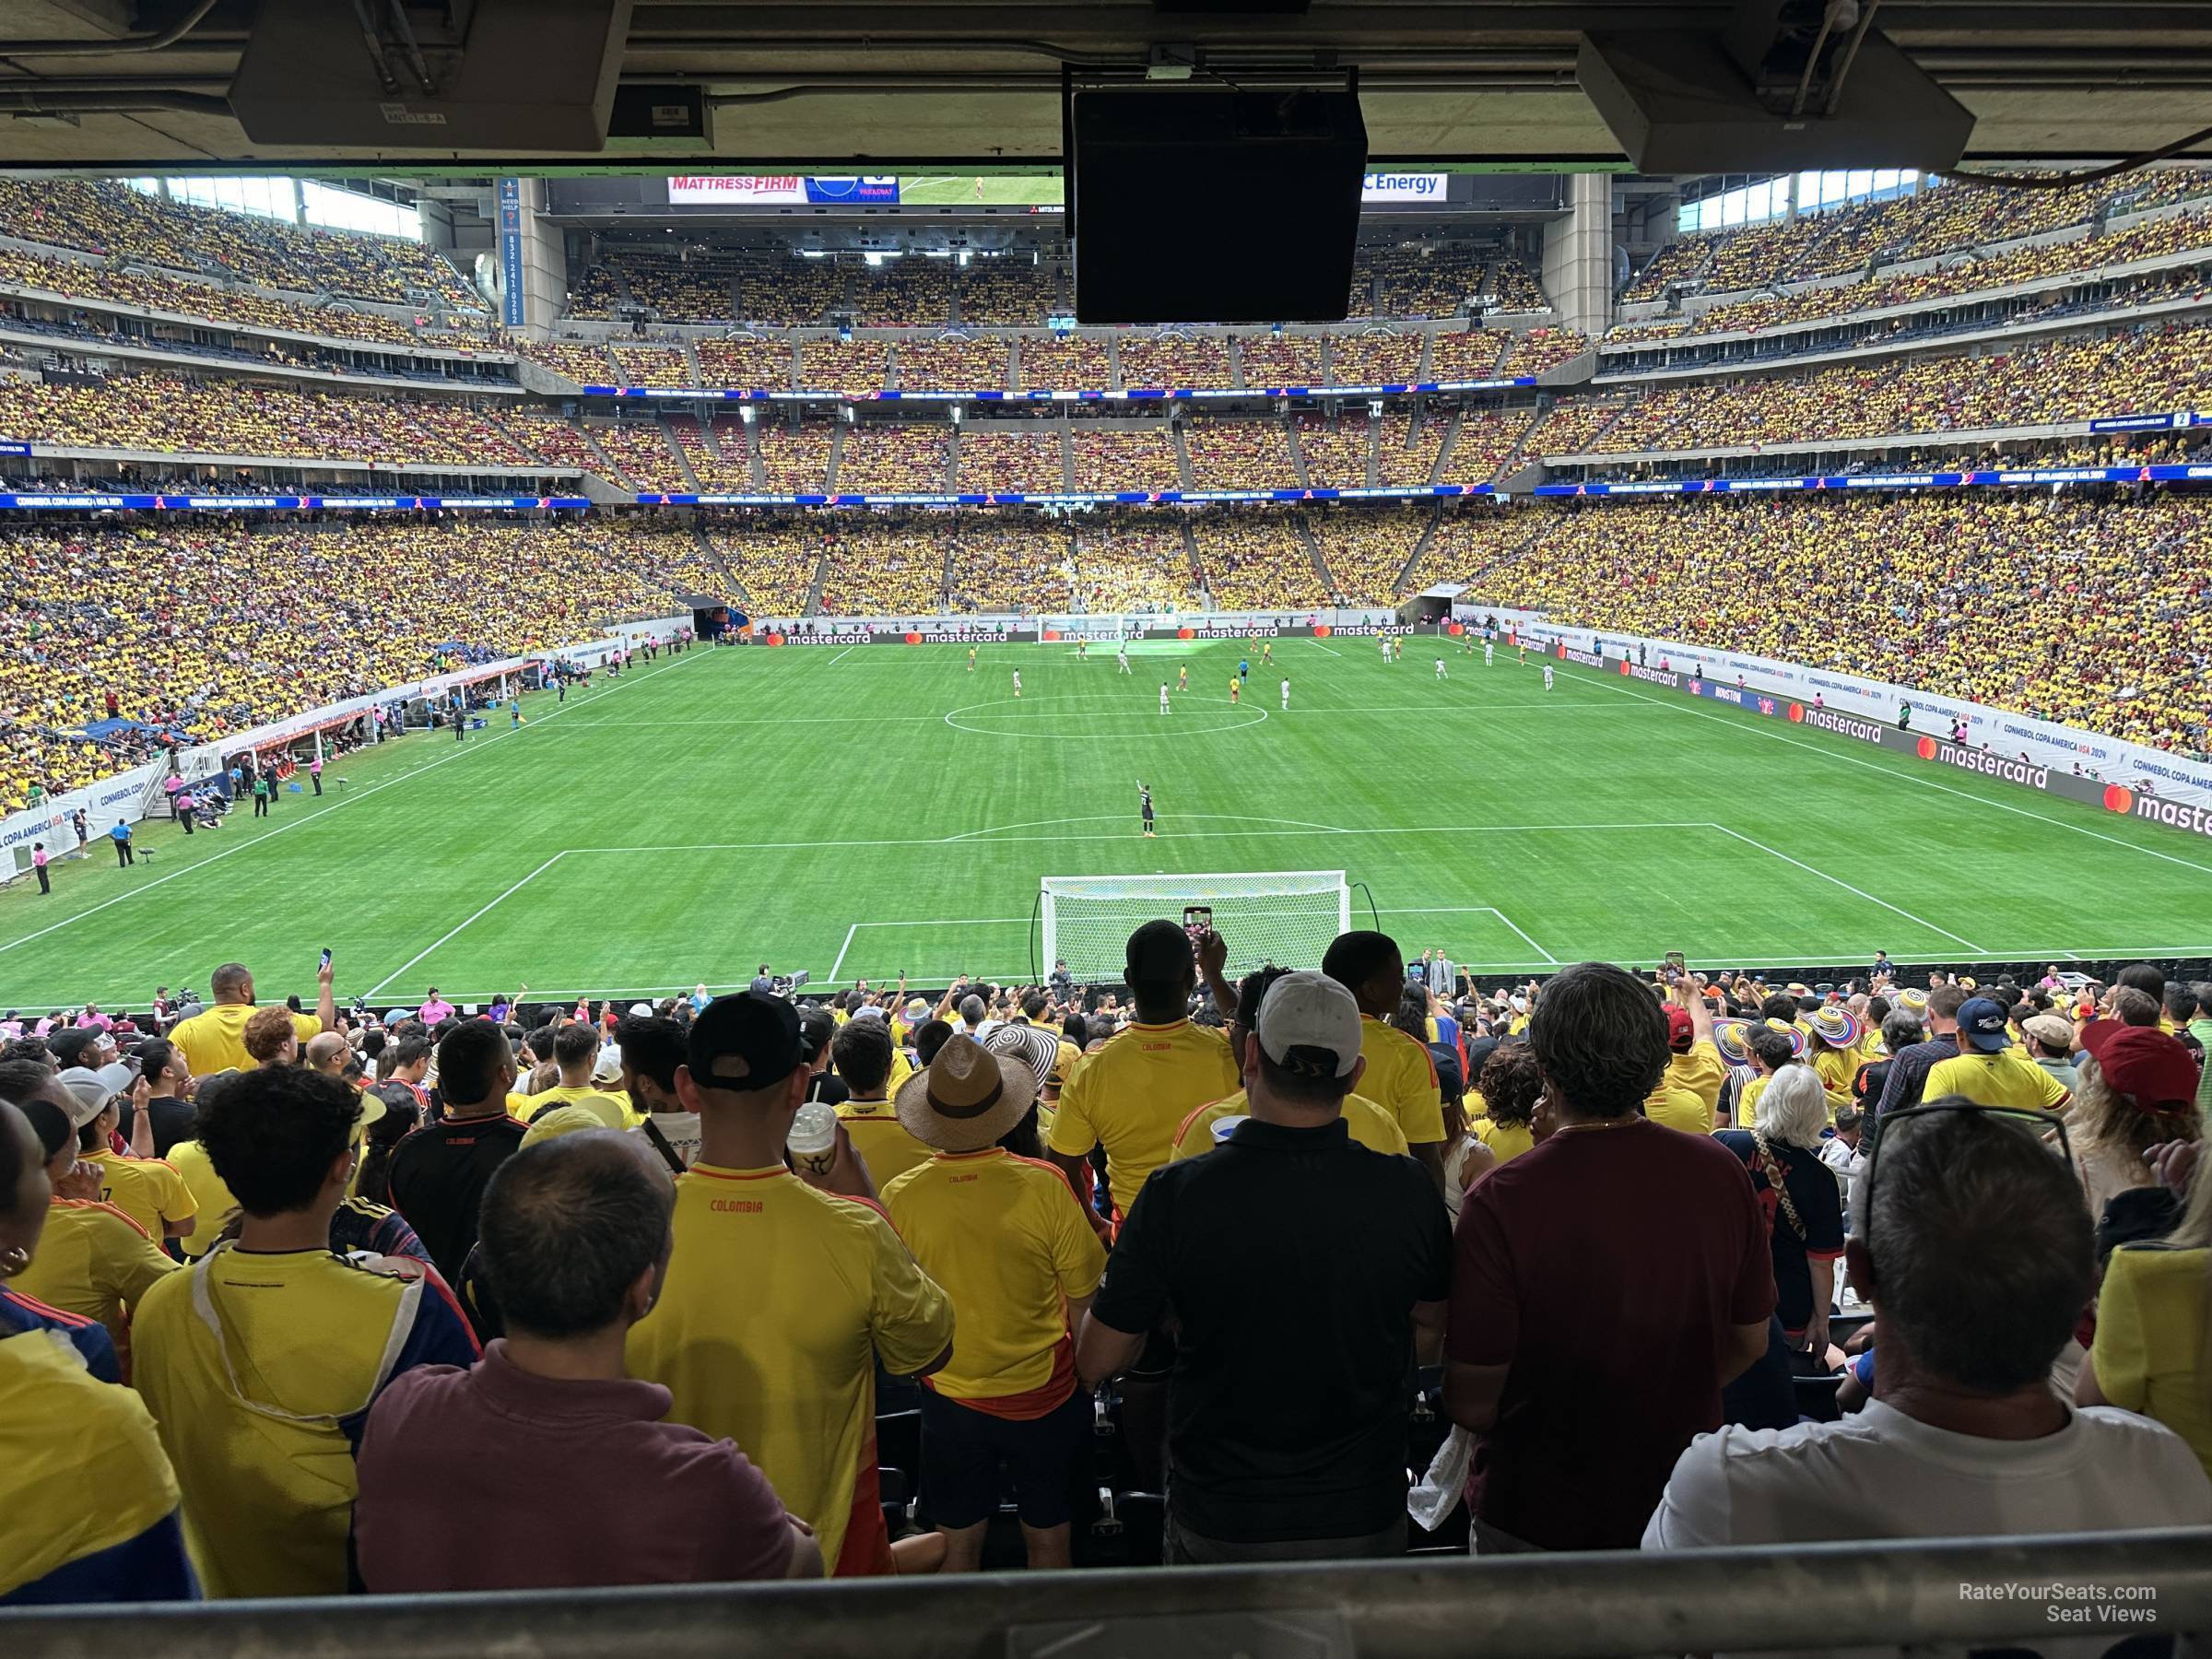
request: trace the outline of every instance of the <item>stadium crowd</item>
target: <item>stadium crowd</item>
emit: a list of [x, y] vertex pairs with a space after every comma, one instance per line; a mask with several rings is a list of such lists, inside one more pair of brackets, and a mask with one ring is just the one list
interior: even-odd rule
[[[2200, 498], [2159, 493], [2124, 501], [2027, 492], [2012, 494], [1765, 497], [1594, 504], [1534, 522], [1524, 512], [1495, 515], [1473, 549], [1488, 560], [1442, 574], [1473, 583], [1467, 601], [1535, 607], [1560, 624], [1625, 631], [1845, 670], [1942, 696], [1982, 702], [2157, 747], [2201, 752], [2212, 747], [2212, 717], [2201, 690], [2212, 643], [2206, 578], [2193, 552], [2207, 527]], [[1802, 604], [1802, 571], [1813, 568], [1850, 569], [1853, 579], [1823, 592], [1818, 605]]]
[[314, 524], [217, 522], [9, 529], [0, 546], [10, 576], [0, 606], [0, 814], [26, 806], [34, 789], [53, 795], [121, 770], [113, 748], [81, 736], [87, 724], [115, 717], [204, 742], [357, 694], [401, 685], [437, 671], [439, 654], [456, 642], [488, 657], [521, 653], [594, 637], [599, 623], [619, 618], [666, 615], [673, 596], [716, 585], [706, 554], [691, 535], [631, 520], [571, 518], [539, 524], [460, 519]]
[[264, 1006], [245, 964], [136, 1015], [61, 1009], [0, 1031], [0, 1385], [10, 1458], [0, 1465], [0, 1604], [159, 1601], [882, 1576], [1112, 1559], [1173, 1565], [1398, 1558], [1448, 1524], [1476, 1554], [2057, 1533], [2212, 1524], [2212, 1415], [2206, 1410], [2212, 1187], [2200, 1170], [2212, 988], [2135, 962], [2106, 985], [2076, 972], [1974, 977], [1876, 963], [1841, 984], [1584, 962], [1501, 984], [1371, 931], [1336, 935], [1312, 970], [1225, 974], [1229, 941], [1157, 919], [1128, 934], [1119, 982], [852, 987], [804, 997], [762, 972], [745, 991], [659, 997], [343, 1005], [327, 962], [312, 995]]
[[[1778, 325], [1971, 294], [2173, 254], [2212, 251], [2212, 213], [2199, 211], [2172, 215], [2119, 230], [2065, 241], [2028, 245], [1907, 275], [1877, 277], [1843, 287], [1823, 286], [1721, 304], [1690, 318], [1623, 324], [1606, 335], [1607, 344], [1768, 329]], [[2123, 292], [2112, 301], [2115, 309], [2138, 300]], [[2202, 285], [2200, 271], [2186, 278], [2192, 289]]]
[[303, 228], [258, 216], [194, 206], [148, 194], [118, 182], [53, 176], [13, 176], [0, 181], [0, 222], [20, 240], [201, 276], [219, 276], [292, 293], [331, 294], [402, 306], [427, 299], [481, 314], [485, 305], [441, 253], [418, 242], [371, 235]]
[[2112, 216], [2167, 206], [2212, 194], [2212, 170], [2177, 163], [2062, 190], [2011, 190], [1930, 182], [1907, 194], [1681, 239], [1660, 250], [1621, 293], [1624, 301], [1655, 300], [1677, 286], [1719, 293], [1865, 270], [1876, 262], [1908, 262], [2012, 241], [2085, 224], [2100, 227]]

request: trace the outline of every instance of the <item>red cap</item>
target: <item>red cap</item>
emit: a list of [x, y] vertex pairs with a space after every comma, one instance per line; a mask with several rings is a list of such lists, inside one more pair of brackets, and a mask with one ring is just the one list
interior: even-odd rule
[[2133, 1096], [2143, 1109], [2152, 1111], [2193, 1105], [2200, 1072], [2185, 1045], [2155, 1028], [2128, 1026], [2112, 1019], [2099, 1019], [2085, 1025], [2078, 1033], [2084, 1049], [2096, 1058], [2106, 1080], [2113, 1089]]
[[1677, 1052], [1687, 1052], [1693, 1035], [1694, 1028], [1690, 1014], [1686, 1008], [1670, 1004], [1665, 1009], [1667, 1024], [1670, 1048]]

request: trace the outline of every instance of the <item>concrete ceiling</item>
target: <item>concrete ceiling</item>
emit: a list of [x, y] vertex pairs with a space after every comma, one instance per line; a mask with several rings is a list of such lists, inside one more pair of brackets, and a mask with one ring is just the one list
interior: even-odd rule
[[[1051, 161], [1059, 156], [1059, 67], [1138, 68], [1153, 46], [1190, 47], [1222, 65], [1357, 65], [1375, 160], [1619, 164], [1623, 151], [1574, 81], [1575, 49], [1584, 30], [1716, 29], [1733, 6], [1643, 0], [1598, 5], [1315, 0], [1301, 14], [1191, 13], [1141, 0], [968, 0], [657, 2], [636, 4], [619, 68], [624, 82], [689, 82], [703, 86], [718, 106], [712, 150], [559, 157], [480, 151], [382, 150], [395, 169], [567, 159], [652, 168], [679, 160], [865, 171], [865, 164]], [[2212, 123], [2212, 3], [2175, 0], [1885, 0], [1877, 25], [1976, 116], [1970, 158], [2095, 160], [2150, 149]], [[0, 166], [186, 170], [218, 164], [371, 163], [380, 151], [315, 147], [256, 149], [223, 101], [257, 7], [249, 0], [218, 0], [179, 41], [155, 50], [0, 54]], [[160, 32], [201, 8], [190, 0], [0, 0], [0, 47]], [[359, 39], [335, 38], [332, 53], [359, 52]]]

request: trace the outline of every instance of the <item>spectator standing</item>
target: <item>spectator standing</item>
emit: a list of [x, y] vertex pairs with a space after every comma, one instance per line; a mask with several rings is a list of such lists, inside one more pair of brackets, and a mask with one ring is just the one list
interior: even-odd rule
[[505, 1113], [505, 1100], [515, 1074], [504, 1033], [479, 1018], [456, 1024], [438, 1046], [438, 1065], [442, 1116], [404, 1138], [391, 1155], [388, 1182], [389, 1201], [421, 1238], [441, 1275], [456, 1281], [476, 1241], [483, 1193], [493, 1172], [519, 1146], [525, 1126]]
[[1850, 1277], [1877, 1310], [1880, 1341], [1870, 1404], [1839, 1421], [1756, 1431], [1731, 1427], [1700, 1437], [1679, 1457], [1641, 1539], [1646, 1549], [2201, 1525], [2212, 1521], [2212, 1485], [2185, 1441], [2163, 1427], [2109, 1407], [2071, 1408], [2053, 1393], [2047, 1379], [2095, 1284], [2090, 1220], [2072, 1174], [2019, 1121], [1969, 1108], [1934, 1111], [1885, 1124], [1863, 1186], [1848, 1249]]
[[2025, 1063], [2013, 1050], [2006, 1009], [1995, 1000], [1975, 996], [1961, 1005], [1958, 1012], [1956, 1038], [1961, 1052], [1929, 1067], [1923, 1091], [1931, 1100], [1956, 1096], [1987, 1106], [2031, 1110], [2062, 1110], [2071, 1098], [2065, 1086], [2045, 1069]]
[[886, 1092], [895, 1052], [889, 1030], [879, 1018], [855, 1018], [838, 1027], [830, 1046], [837, 1068], [851, 1093], [834, 1109], [879, 1192], [898, 1176], [930, 1162], [934, 1148], [914, 1135]]
[[2212, 1180], [2198, 1176], [2190, 1182], [2187, 1206], [2173, 1230], [2160, 1241], [2122, 1244], [2108, 1258], [2099, 1296], [2094, 1343], [2077, 1380], [2075, 1399], [2079, 1406], [2115, 1406], [2154, 1418], [2183, 1437], [2208, 1475], [2212, 1475], [2212, 1350], [2206, 1344], [2212, 1330]]
[[1720, 1426], [1722, 1388], [1766, 1353], [1774, 1291], [1768, 1241], [1748, 1176], [1727, 1147], [1649, 1123], [1637, 1110], [1667, 1065], [1666, 1023], [1646, 984], [1609, 964], [1583, 963], [1560, 971], [1536, 1003], [1527, 1036], [1545, 1077], [1552, 1134], [1469, 1189], [1456, 1230], [1444, 1402], [1453, 1420], [1478, 1436], [1469, 1497], [1477, 1551], [1626, 1547], [1639, 1536], [1675, 1459], [1694, 1436]]
[[1829, 1109], [1820, 1077], [1808, 1066], [1788, 1066], [1776, 1075], [1760, 1096], [1752, 1128], [1721, 1130], [1715, 1137], [1740, 1159], [1750, 1172], [1770, 1241], [1776, 1294], [1776, 1316], [1790, 1347], [1818, 1359], [1826, 1354], [1836, 1264], [1845, 1251], [1840, 1186], [1821, 1153]]
[[[248, 1070], [256, 1064], [243, 1045], [244, 1026], [256, 1011], [253, 976], [243, 965], [230, 962], [216, 969], [210, 978], [211, 1006], [178, 1023], [168, 1037], [181, 1050], [190, 1074], [202, 1078], [225, 1070]], [[332, 969], [324, 966], [318, 973], [319, 993], [316, 1014], [293, 1016], [299, 1041], [303, 1043], [322, 1030], [336, 1030], [338, 1022]]]
[[2101, 1018], [2081, 1028], [2084, 1059], [2069, 1123], [2073, 1131], [2072, 1150], [2092, 1216], [2102, 1218], [2110, 1203], [2122, 1194], [2156, 1184], [2147, 1156], [2164, 1142], [2198, 1142], [2204, 1130], [2194, 1100], [2199, 1079], [2195, 1064], [2181, 1041], [2151, 1027], [2125, 1025]]
[[0, 1608], [44, 1604], [190, 1599], [198, 1594], [182, 1546], [176, 1480], [146, 1406], [135, 1392], [121, 1386], [115, 1351], [100, 1324], [4, 1288], [36, 1259], [50, 1212], [52, 1191], [44, 1148], [29, 1121], [15, 1105], [0, 1099]]
[[427, 989], [425, 1000], [418, 1011], [418, 1016], [426, 1030], [434, 1036], [439, 1026], [455, 1017], [455, 1007], [441, 996], [435, 985]]
[[1360, 1008], [1366, 1093], [1394, 1114], [1415, 1156], [1430, 1171], [1441, 1191], [1444, 1131], [1441, 1092], [1433, 1063], [1424, 1044], [1387, 1023], [1409, 975], [1398, 946], [1388, 935], [1356, 930], [1337, 936], [1325, 951], [1321, 971], [1350, 990]]
[[103, 1324], [127, 1376], [133, 1313], [150, 1288], [176, 1267], [138, 1224], [115, 1206], [98, 1201], [96, 1173], [79, 1166], [76, 1130], [88, 1106], [35, 1061], [0, 1061], [0, 1098], [18, 1104], [38, 1138], [52, 1201], [36, 1253], [10, 1277], [11, 1288], [70, 1315]]
[[1086, 1190], [1088, 1157], [1095, 1146], [1104, 1147], [1112, 1208], [1116, 1216], [1126, 1216], [1146, 1179], [1171, 1156], [1178, 1128], [1192, 1110], [1237, 1089], [1240, 1070], [1221, 1032], [1193, 1025], [1186, 1013], [1198, 975], [1191, 940], [1176, 924], [1161, 919], [1139, 925], [1125, 943], [1125, 970], [1137, 1018], [1083, 1062], [1066, 1084], [1047, 1147], [1051, 1156], [1079, 1192]]
[[2022, 1022], [2024, 1053], [2071, 1094], [2077, 1085], [2079, 1076], [2073, 1057], [2074, 1026], [2061, 1015], [2039, 1012]]
[[1093, 1438], [1091, 1396], [1077, 1387], [1071, 1324], [1079, 1324], [1105, 1268], [1105, 1252], [1070, 1186], [1058, 1169], [1009, 1149], [1009, 1141], [1035, 1149], [1037, 1076], [1029, 1064], [956, 1037], [899, 1091], [897, 1114], [909, 1134], [934, 1149], [929, 1160], [886, 1182], [884, 1209], [924, 1271], [945, 1289], [956, 1319], [951, 1359], [926, 1382], [923, 1396], [922, 1489], [926, 1509], [947, 1542], [947, 1571], [980, 1570], [987, 1522], [998, 1511], [1001, 1461], [1010, 1469], [1030, 1566], [1040, 1569], [1072, 1566], [1069, 1495]]
[[1900, 1051], [1892, 1048], [1890, 1065], [1876, 1112], [1877, 1138], [1880, 1116], [1921, 1102], [1929, 1071], [1939, 1062], [1959, 1055], [1958, 1016], [1970, 995], [1954, 983], [1936, 986], [1927, 994], [1924, 1022], [1926, 1037]]
[[700, 1146], [700, 1122], [698, 1113], [686, 1110], [677, 1093], [676, 1074], [685, 1060], [685, 1029], [673, 1018], [634, 1015], [622, 1020], [617, 1031], [622, 1065], [618, 1081], [638, 1121], [634, 1133], [652, 1146], [660, 1162], [673, 1174], [679, 1174], [695, 1160]]
[[[142, 1105], [150, 1122], [155, 1157], [165, 1158], [179, 1142], [193, 1139], [194, 1112], [187, 1094], [194, 1082], [181, 1049], [168, 1040], [155, 1039], [141, 1045], [137, 1056], [148, 1089]], [[126, 1122], [119, 1126], [126, 1139], [132, 1138], [135, 1123]]]
[[1171, 1453], [1166, 1545], [1171, 1564], [1397, 1556], [1406, 1549], [1406, 1376], [1416, 1356], [1416, 1331], [1435, 1332], [1449, 1283], [1449, 1223], [1431, 1177], [1413, 1163], [1360, 1147], [1347, 1136], [1339, 1105], [1362, 1075], [1363, 1017], [1351, 991], [1332, 977], [1298, 971], [1266, 987], [1246, 1053], [1250, 1114], [1215, 1153], [1172, 1164], [1151, 1176], [1127, 1218], [1078, 1345], [1077, 1370], [1091, 1383], [1133, 1364], [1171, 1307], [1179, 1320], [1178, 1350], [1170, 1387]]
[[41, 894], [51, 894], [51, 880], [48, 867], [49, 858], [42, 841], [33, 842], [32, 858], [34, 870]]
[[[653, 1308], [668, 1267], [673, 1187], [659, 1159], [634, 1139], [589, 1130], [529, 1147], [499, 1167], [485, 1192], [477, 1265], [501, 1308], [506, 1332], [472, 1369], [422, 1366], [395, 1380], [371, 1408], [361, 1444], [355, 1528], [362, 1580], [375, 1593], [434, 1593], [820, 1576], [820, 1553], [737, 1446], [665, 1419], [672, 1400], [666, 1388], [626, 1374], [625, 1334]], [[576, 1526], [572, 1506], [577, 1492], [589, 1492], [594, 1525]]]
[[677, 1184], [674, 1256], [658, 1308], [630, 1330], [627, 1349], [632, 1372], [670, 1389], [674, 1418], [743, 1446], [791, 1511], [813, 1525], [834, 1576], [889, 1572], [893, 1562], [878, 1496], [874, 1434], [876, 1363], [895, 1375], [929, 1375], [951, 1357], [952, 1307], [875, 1206], [801, 1180], [783, 1161], [783, 1146], [807, 1086], [797, 1012], [781, 997], [750, 992], [713, 1000], [693, 1023], [677, 1088], [685, 1105], [701, 1116], [700, 1158]]
[[352, 1442], [363, 1417], [394, 1378], [420, 1364], [472, 1364], [477, 1346], [443, 1281], [418, 1260], [334, 1255], [329, 1230], [352, 1172], [359, 1099], [344, 1083], [299, 1068], [272, 1069], [229, 1080], [203, 1102], [200, 1138], [242, 1212], [239, 1236], [149, 1291], [139, 1312], [137, 1386], [154, 1413], [182, 1490], [186, 1544], [210, 1596], [338, 1594], [345, 1592], [355, 1477]]
[[[1178, 1129], [1172, 1157], [1177, 1159], [1203, 1155], [1222, 1143], [1225, 1123], [1230, 1128], [1249, 1114], [1247, 1089], [1241, 1088], [1227, 1097], [1203, 1105], [1187, 1116]], [[1405, 1155], [1409, 1149], [1394, 1117], [1375, 1102], [1355, 1092], [1347, 1092], [1340, 1110], [1348, 1135], [1356, 1143], [1385, 1154]], [[1240, 982], [1237, 1009], [1227, 1030], [1231, 1054], [1241, 1059], [1249, 1052], [1249, 1041], [1256, 1027], [1257, 1012], [1268, 988], [1292, 971], [1272, 967], [1256, 970]]]
[[602, 1048], [594, 1027], [583, 1021], [574, 1020], [555, 1029], [552, 1038], [552, 1058], [558, 1073], [558, 1083], [528, 1095], [526, 1106], [518, 1107], [517, 1117], [525, 1124], [539, 1113], [565, 1105], [581, 1105], [591, 1111], [609, 1129], [633, 1127], [633, 1115], [625, 1099], [610, 1093], [594, 1079]]

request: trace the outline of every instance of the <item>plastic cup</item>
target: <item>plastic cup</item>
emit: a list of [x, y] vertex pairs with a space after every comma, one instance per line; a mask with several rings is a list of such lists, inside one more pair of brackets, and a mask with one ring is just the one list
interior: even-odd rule
[[1217, 1146], [1226, 1143], [1238, 1126], [1247, 1121], [1247, 1114], [1233, 1114], [1218, 1120], [1212, 1126], [1212, 1135]]
[[800, 1107], [787, 1135], [787, 1148], [797, 1171], [817, 1175], [827, 1173], [834, 1163], [837, 1141], [837, 1116], [831, 1106], [812, 1100]]

